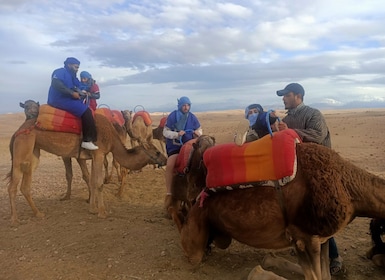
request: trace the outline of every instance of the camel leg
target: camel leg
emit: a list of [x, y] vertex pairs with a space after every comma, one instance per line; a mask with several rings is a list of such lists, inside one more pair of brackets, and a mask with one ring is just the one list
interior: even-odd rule
[[112, 165], [111, 173], [112, 175], [112, 170], [115, 169], [117, 173], [118, 179], [119, 183], [120, 182], [122, 181], [122, 177], [120, 165], [115, 159], [116, 158], [113, 158]]
[[105, 174], [104, 183], [109, 183], [111, 181], [112, 175], [112, 168], [111, 170], [111, 174], [108, 169], [108, 164], [109, 166], [107, 155], [106, 155], [104, 159], [104, 166]]
[[317, 279], [330, 280], [332, 277], [326, 278], [322, 278], [321, 267], [321, 245], [319, 239], [314, 237], [309, 240], [307, 240], [304, 238], [300, 240], [296, 240], [294, 244], [297, 250], [297, 252], [299, 263], [303, 269], [305, 278], [307, 280], [319, 280]]
[[281, 257], [275, 256], [274, 254], [270, 253], [265, 256], [262, 262], [262, 267], [266, 269], [274, 267], [278, 268], [278, 269], [290, 272], [294, 272], [300, 275], [303, 275], [303, 271], [301, 267], [297, 264], [289, 261]]
[[16, 226], [19, 222], [17, 213], [16, 208], [16, 203], [17, 187], [23, 175], [21, 171], [13, 165], [10, 181], [8, 187], [8, 192], [10, 200], [11, 212], [11, 224], [12, 226]]
[[23, 194], [30, 206], [35, 216], [35, 217], [42, 218], [46, 215], [45, 214], [39, 211], [34, 202], [31, 195], [31, 194], [32, 172], [37, 165], [39, 160], [37, 156], [32, 158], [32, 163], [31, 165], [27, 164], [29, 166], [23, 170], [23, 176], [20, 189], [22, 194]]
[[121, 180], [119, 189], [117, 195], [117, 197], [122, 198], [123, 196], [124, 188], [125, 178], [126, 178], [128, 173], [128, 169], [125, 168], [121, 166], [120, 168]]
[[94, 151], [92, 163], [91, 178], [91, 187], [90, 206], [89, 211], [92, 213], [98, 213], [98, 218], [106, 218], [107, 214], [104, 202], [103, 195], [103, 175], [102, 175], [104, 159], [104, 154], [97, 151]]
[[88, 170], [87, 164], [85, 159], [78, 159], [77, 157], [77, 161], [79, 165], [79, 166], [81, 169], [82, 174], [82, 178], [85, 182], [87, 185], [89, 196], [87, 200], [88, 203], [90, 200], [91, 187], [90, 184], [90, 174]]
[[331, 279], [330, 269], [329, 264], [329, 243], [327, 240], [325, 243], [321, 244], [321, 267], [322, 279]]
[[61, 201], [68, 200], [70, 199], [71, 195], [72, 184], [73, 174], [72, 165], [72, 161], [70, 157], [62, 157], [63, 162], [65, 167], [66, 175], [65, 173], [67, 184], [67, 190], [65, 196], [60, 199]]

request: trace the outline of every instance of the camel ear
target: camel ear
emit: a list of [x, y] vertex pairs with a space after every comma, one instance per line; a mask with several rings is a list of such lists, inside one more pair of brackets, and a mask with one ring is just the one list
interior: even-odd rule
[[168, 212], [172, 218], [178, 229], [178, 230], [180, 234], [183, 226], [183, 222], [184, 220], [182, 215], [178, 215], [178, 213], [176, 209], [174, 207], [170, 206], [167, 210], [168, 210]]
[[21, 108], [25, 108], [25, 104], [20, 102], [19, 104]]

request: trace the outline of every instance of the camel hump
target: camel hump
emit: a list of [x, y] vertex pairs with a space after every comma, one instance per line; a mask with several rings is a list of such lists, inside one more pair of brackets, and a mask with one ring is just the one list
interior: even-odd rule
[[296, 172], [296, 143], [300, 143], [300, 138], [294, 130], [286, 130], [274, 133], [273, 136], [267, 135], [258, 140], [238, 146], [234, 143], [229, 143], [217, 145], [204, 152], [204, 162], [208, 171], [206, 181], [207, 187], [212, 188], [222, 188], [227, 186], [269, 181], [278, 181], [280, 185], [284, 185], [294, 179]]
[[183, 145], [177, 157], [174, 170], [179, 174], [186, 174], [188, 171], [190, 159], [192, 155], [193, 151], [193, 143], [196, 143], [198, 138], [195, 138], [190, 140], [184, 144]]
[[133, 123], [138, 116], [142, 117], [144, 121], [147, 127], [148, 126], [152, 125], [152, 120], [150, 114], [146, 111], [139, 111], [137, 112], [136, 112], [133, 118]]
[[71, 133], [80, 134], [82, 130], [81, 119], [70, 113], [64, 110], [58, 109], [51, 106], [47, 104], [42, 104], [39, 110], [39, 114], [35, 126], [40, 129], [44, 130], [62, 132], [67, 132]]

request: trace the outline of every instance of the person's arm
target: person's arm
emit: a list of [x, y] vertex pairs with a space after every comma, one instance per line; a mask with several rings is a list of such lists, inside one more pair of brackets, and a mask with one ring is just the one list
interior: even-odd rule
[[76, 99], [79, 99], [80, 97], [79, 93], [65, 86], [63, 82], [60, 80], [56, 78], [52, 78], [51, 82], [51, 86], [56, 90], [65, 95], [67, 95], [71, 96]]
[[90, 91], [90, 95], [88, 96], [92, 99], [99, 99], [100, 97], [100, 93], [98, 85], [95, 83], [91, 86]]
[[328, 128], [326, 122], [326, 121], [322, 115], [318, 110], [315, 110], [310, 118], [308, 118], [305, 122], [305, 128], [303, 129], [294, 129], [298, 134], [301, 138], [303, 142], [312, 142], [320, 144], [322, 144], [328, 134]]
[[179, 133], [175, 131], [170, 130], [166, 125], [163, 130], [163, 135], [165, 138], [172, 139], [177, 139], [179, 137]]

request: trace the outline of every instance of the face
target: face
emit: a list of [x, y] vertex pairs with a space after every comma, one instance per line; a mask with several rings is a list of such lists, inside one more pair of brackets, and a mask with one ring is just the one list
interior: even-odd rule
[[292, 92], [289, 93], [283, 96], [283, 100], [285, 107], [285, 109], [293, 109], [297, 107], [302, 101], [301, 96], [298, 94], [296, 95]]
[[84, 77], [82, 77], [81, 80], [81, 82], [86, 83], [87, 83], [89, 79]]
[[181, 109], [182, 112], [185, 113], [189, 112], [190, 108], [190, 105], [188, 104], [184, 104]]
[[79, 68], [79, 64], [68, 64], [68, 68], [75, 73], [77, 73], [77, 72]]
[[252, 115], [253, 114], [258, 113], [258, 110], [255, 108], [253, 108], [248, 111], [248, 115]]

